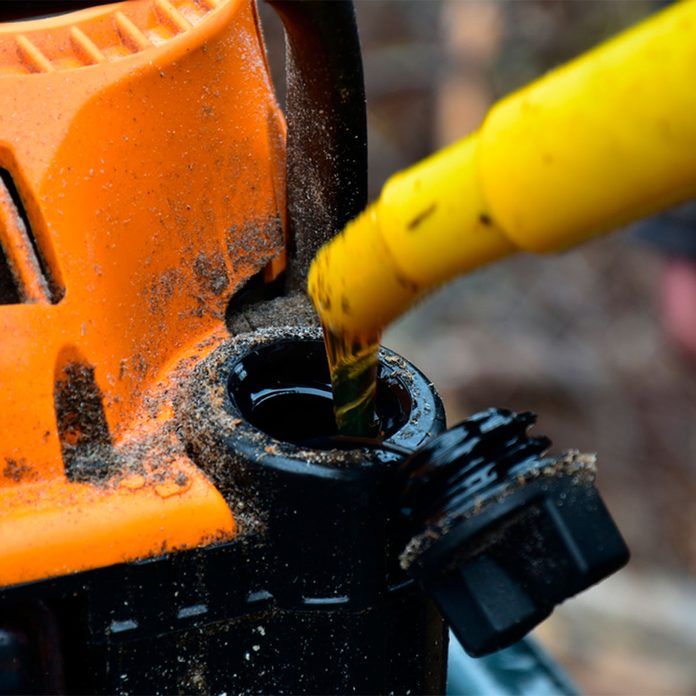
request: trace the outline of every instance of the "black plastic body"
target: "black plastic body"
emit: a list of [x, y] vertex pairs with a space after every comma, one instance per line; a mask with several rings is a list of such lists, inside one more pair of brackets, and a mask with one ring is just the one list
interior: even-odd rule
[[[258, 555], [253, 540], [175, 554], [141, 563], [125, 564], [5, 590], [0, 597], [2, 652], [0, 693], [164, 694], [181, 693], [382, 693], [381, 684], [397, 684], [404, 693], [412, 682], [436, 685], [434, 678], [413, 679], [416, 671], [426, 672], [444, 661], [444, 656], [434, 660], [432, 650], [444, 651], [437, 612], [431, 604], [412, 601], [413, 591], [401, 593], [390, 602], [376, 603], [361, 610], [336, 611], [336, 607], [319, 607], [308, 611], [293, 605], [281, 609], [282, 600], [271, 595], [263, 567], [256, 563]], [[417, 646], [432, 646], [426, 654], [404, 641], [417, 630], [423, 635]], [[394, 659], [384, 662], [386, 652]]]
[[[515, 643], [551, 614], [555, 606], [619, 569], [629, 560], [626, 547], [595, 488], [590, 485], [570, 484], [563, 479], [530, 484], [494, 509], [485, 511], [454, 531], [449, 552], [435, 546], [418, 570], [424, 587], [434, 598], [460, 642], [472, 656], [484, 655]], [[453, 550], [457, 545], [468, 550], [463, 557]], [[440, 560], [444, 567], [432, 572]], [[486, 531], [476, 536], [476, 529]]]
[[286, 178], [289, 238], [288, 285], [291, 290], [303, 290], [310, 263], [319, 247], [342, 229], [347, 222], [361, 212], [367, 202], [367, 123], [361, 52], [353, 4], [350, 0], [268, 0], [280, 17], [286, 33], [286, 120], [288, 125]]
[[410, 573], [436, 601], [453, 632], [470, 655], [481, 656], [516, 643], [551, 613], [555, 606], [618, 570], [628, 561], [629, 553], [595, 486], [594, 457], [570, 451], [558, 458], [544, 456], [550, 442], [546, 437], [528, 437], [527, 430], [536, 418], [530, 413], [517, 414], [500, 409], [490, 409], [466, 420], [435, 439], [400, 465], [400, 502], [404, 518], [415, 537], [402, 557]]
[[[230, 375], [254, 369], [255, 361], [243, 361], [244, 356], [280, 347], [279, 353], [304, 355], [314, 375], [326, 372], [325, 355], [318, 330], [284, 329], [263, 331], [241, 338], [200, 365], [201, 374], [214, 375], [213, 385], [223, 380], [227, 387], [221, 407], [212, 412], [204, 405], [211, 403], [208, 383], [193, 376], [187, 424], [194, 461], [208, 473], [239, 514], [242, 532], [255, 552], [253, 566], [265, 584], [254, 591], [267, 591], [273, 598], [273, 603], [296, 616], [293, 667], [285, 666], [283, 691], [321, 693], [438, 693], [444, 689], [446, 662], [446, 628], [433, 602], [400, 568], [398, 557], [408, 538], [393, 509], [385, 504], [385, 488], [399, 456], [374, 450], [310, 450], [301, 445], [275, 440], [247, 421], [230, 386]], [[380, 387], [407, 394], [408, 402], [392, 435], [386, 441], [398, 446], [416, 448], [445, 428], [442, 406], [430, 383], [409, 364], [385, 350]], [[258, 677], [261, 691], [278, 691], [279, 685], [269, 664], [266, 677]], [[270, 359], [257, 362], [271, 372]]]

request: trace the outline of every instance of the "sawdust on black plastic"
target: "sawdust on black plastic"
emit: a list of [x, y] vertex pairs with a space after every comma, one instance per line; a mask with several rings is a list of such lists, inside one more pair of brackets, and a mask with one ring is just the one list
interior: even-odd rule
[[406, 571], [413, 562], [447, 533], [454, 525], [479, 514], [486, 508], [499, 502], [532, 481], [541, 478], [552, 478], [558, 476], [571, 476], [572, 484], [586, 486], [594, 483], [596, 476], [596, 455], [589, 453], [582, 453], [576, 450], [568, 450], [556, 458], [548, 460], [546, 465], [520, 475], [514, 480], [513, 485], [508, 485], [496, 495], [485, 496], [469, 505], [460, 513], [451, 515], [440, 521], [436, 525], [428, 526], [424, 532], [412, 538], [400, 556], [400, 565]]
[[263, 328], [274, 327], [297, 327], [314, 328], [318, 327], [318, 319], [309, 299], [304, 292], [297, 292], [289, 295], [250, 305], [245, 311], [230, 317], [227, 327], [233, 336], [250, 332]]
[[[260, 454], [259, 458], [276, 457], [288, 458], [312, 466], [335, 468], [357, 468], [375, 460], [376, 453], [366, 449], [338, 450], [325, 450], [309, 449], [273, 439], [233, 413], [227, 389], [227, 377], [232, 363], [250, 349], [285, 339], [321, 339], [321, 330], [314, 328], [290, 326], [266, 326], [252, 333], [238, 335], [217, 349], [195, 369], [191, 376], [189, 387], [177, 401], [176, 410], [180, 436], [187, 444], [187, 451], [197, 465], [210, 476], [233, 510], [243, 529], [245, 520], [255, 525], [262, 521], [255, 517], [251, 520], [246, 516], [256, 508], [261, 495], [254, 487], [253, 477], [247, 477], [242, 481], [234, 479], [243, 457], [229, 450], [225, 443], [231, 440], [246, 441]], [[405, 361], [395, 356], [383, 355], [383, 359], [398, 368], [401, 375], [408, 381], [409, 376]], [[413, 420], [403, 427], [410, 429], [418, 426], [417, 420]], [[252, 322], [260, 321], [260, 314], [246, 319]]]

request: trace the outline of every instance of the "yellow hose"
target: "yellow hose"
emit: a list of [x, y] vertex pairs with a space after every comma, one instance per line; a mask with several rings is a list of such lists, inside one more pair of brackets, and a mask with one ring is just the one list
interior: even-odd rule
[[333, 333], [355, 335], [376, 334], [423, 295], [454, 276], [519, 251], [554, 252], [696, 196], [696, 0], [689, 0], [666, 10], [495, 104], [479, 131], [389, 179], [377, 201], [320, 250], [309, 272], [308, 290], [324, 323]]

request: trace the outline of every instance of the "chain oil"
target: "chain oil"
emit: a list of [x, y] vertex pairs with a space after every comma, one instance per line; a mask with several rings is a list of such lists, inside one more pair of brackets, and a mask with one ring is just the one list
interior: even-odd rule
[[[248, 351], [232, 366], [229, 387], [230, 396], [245, 418], [256, 427], [277, 440], [320, 449], [349, 444], [357, 446], [368, 440], [372, 443], [390, 438], [409, 421], [413, 410], [413, 398], [400, 376], [398, 364], [375, 360], [369, 371], [377, 381], [378, 389], [373, 385], [369, 391], [373, 400], [366, 436], [344, 436], [338, 429], [335, 417], [334, 397], [325, 350], [316, 333], [311, 340], [280, 340], [270, 345], [260, 345]], [[362, 406], [359, 412], [363, 418], [366, 412], [364, 400], [357, 399]]]
[[339, 434], [344, 436], [375, 437], [380, 434], [380, 423], [376, 411], [376, 396], [378, 367], [379, 335], [362, 337], [350, 336], [344, 333], [335, 333], [324, 325], [324, 336], [333, 393], [333, 404], [336, 423]]

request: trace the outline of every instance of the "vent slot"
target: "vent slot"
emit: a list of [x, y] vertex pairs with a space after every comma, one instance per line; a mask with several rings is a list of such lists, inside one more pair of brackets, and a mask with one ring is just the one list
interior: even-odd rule
[[4, 265], [0, 262], [0, 288], [11, 290], [1, 292], [0, 297], [1, 304], [32, 303], [57, 303], [62, 297], [65, 291], [55, 281], [35, 236], [27, 211], [14, 180], [8, 170], [0, 168], [0, 244]]
[[3, 248], [0, 244], [0, 305], [17, 304], [21, 303], [21, 301], [17, 285]]

